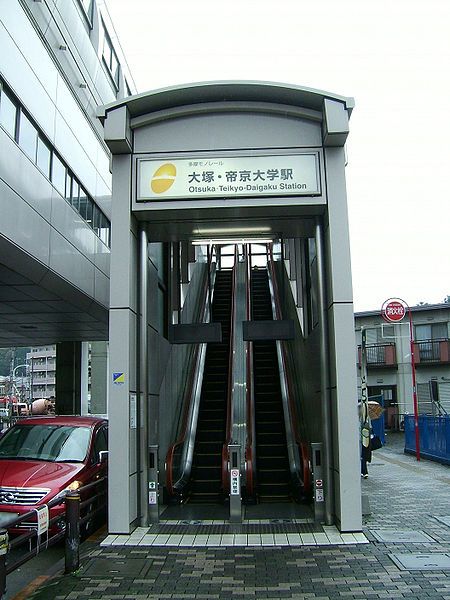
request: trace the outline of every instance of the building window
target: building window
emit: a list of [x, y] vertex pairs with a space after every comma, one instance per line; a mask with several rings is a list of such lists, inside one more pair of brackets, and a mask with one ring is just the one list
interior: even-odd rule
[[376, 344], [391, 343], [395, 336], [394, 325], [384, 325], [384, 323], [382, 327], [369, 328], [365, 329], [366, 335], [366, 344]]
[[102, 58], [108, 68], [110, 74], [117, 89], [119, 85], [119, 62], [115, 51], [109, 35], [105, 27], [104, 28], [104, 38], [103, 53]]
[[47, 178], [50, 179], [51, 155], [51, 149], [43, 139], [39, 135], [37, 142], [37, 157], [36, 161], [37, 165]]
[[106, 216], [102, 213], [101, 212], [100, 219], [99, 237], [109, 248], [110, 244], [110, 223]]
[[109, 220], [96, 205], [93, 200], [82, 187], [44, 135], [25, 113], [17, 100], [10, 91], [6, 91], [3, 83], [0, 79], [0, 124], [50, 181], [63, 198], [72, 205], [106, 245], [110, 247], [110, 231], [111, 225]]
[[23, 111], [21, 111], [19, 121], [19, 130], [18, 141], [19, 145], [34, 163], [36, 162], [37, 142], [38, 134], [37, 130], [28, 118]]
[[12, 99], [4, 89], [0, 87], [1, 92], [0, 99], [0, 123], [10, 136], [16, 139], [17, 106]]
[[79, 201], [79, 212], [83, 219], [86, 220], [87, 212], [87, 195], [83, 188], [81, 187], [80, 186]]
[[66, 168], [64, 164], [54, 152], [52, 163], [52, 173], [51, 180], [53, 184], [60, 194], [65, 198], [66, 174]]
[[448, 339], [449, 336], [448, 331], [448, 323], [434, 323], [430, 324], [416, 325], [415, 328], [415, 341], [430, 340], [437, 340]]
[[74, 178], [73, 177], [72, 182], [71, 204], [75, 209], [75, 210], [79, 211], [79, 207], [80, 205], [79, 203], [80, 187], [76, 179]]
[[89, 28], [92, 28], [93, 24], [93, 0], [78, 0], [80, 7], [81, 5], [82, 11], [83, 13], [89, 26]]

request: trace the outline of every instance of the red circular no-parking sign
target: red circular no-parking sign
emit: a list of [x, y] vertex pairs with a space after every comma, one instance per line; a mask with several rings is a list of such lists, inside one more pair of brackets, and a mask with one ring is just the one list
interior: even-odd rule
[[406, 314], [407, 307], [406, 303], [402, 300], [398, 298], [390, 298], [383, 303], [381, 310], [382, 315], [385, 320], [389, 322], [396, 323], [402, 321]]

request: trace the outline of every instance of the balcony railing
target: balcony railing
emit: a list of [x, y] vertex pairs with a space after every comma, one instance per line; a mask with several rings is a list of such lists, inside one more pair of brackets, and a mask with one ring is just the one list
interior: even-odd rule
[[[370, 344], [366, 345], [367, 365], [368, 367], [389, 368], [397, 368], [396, 349], [395, 343], [381, 343], [379, 344]], [[361, 346], [358, 346], [358, 366], [361, 367]]]
[[450, 364], [450, 343], [449, 339], [441, 339], [439, 340], [423, 340], [415, 343], [414, 345], [415, 365], [433, 364]]

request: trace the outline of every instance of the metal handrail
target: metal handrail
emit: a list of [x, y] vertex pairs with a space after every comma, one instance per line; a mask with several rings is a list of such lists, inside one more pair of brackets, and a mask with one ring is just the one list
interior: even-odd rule
[[[183, 421], [180, 435], [176, 441], [170, 446], [166, 455], [166, 487], [170, 495], [181, 492], [188, 482], [191, 474], [199, 409], [207, 344], [203, 343], [198, 345], [195, 350], [194, 365], [185, 397]], [[210, 318], [210, 297], [211, 291], [210, 287], [214, 282], [215, 269], [212, 262], [208, 267], [208, 272], [205, 283], [205, 292], [203, 296], [202, 321], [207, 323]], [[175, 458], [177, 451], [181, 451], [180, 464], [181, 471], [175, 482], [174, 480]]]
[[[247, 427], [246, 429], [247, 437], [245, 453], [246, 492], [248, 497], [252, 497], [254, 493], [256, 468], [255, 461], [256, 454], [255, 445], [256, 443], [254, 395], [253, 374], [253, 342], [246, 342], [246, 408], [247, 416], [246, 421]], [[250, 282], [251, 262], [249, 254], [250, 246], [246, 246], [246, 311], [247, 321], [251, 321], [251, 295]]]
[[[291, 476], [295, 485], [301, 485], [305, 494], [309, 494], [311, 487], [311, 465], [308, 444], [302, 440], [298, 428], [298, 419], [297, 412], [294, 400], [294, 395], [288, 372], [287, 350], [284, 342], [277, 340], [276, 344], [279, 367], [281, 392], [286, 431], [287, 445]], [[282, 319], [282, 314], [273, 256], [272, 245], [268, 246], [268, 261], [269, 287], [271, 295], [273, 317], [277, 320]]]

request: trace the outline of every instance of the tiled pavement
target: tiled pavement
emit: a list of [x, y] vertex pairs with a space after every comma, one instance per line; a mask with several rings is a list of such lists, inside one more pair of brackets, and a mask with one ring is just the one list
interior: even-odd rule
[[[305, 523], [290, 523], [297, 533], [286, 533], [286, 546], [280, 533], [254, 533], [255, 527], [270, 528], [270, 523], [248, 523], [247, 535], [246, 545], [219, 545], [224, 536], [236, 534], [214, 532], [209, 534], [172, 533], [187, 523], [160, 524], [167, 532], [153, 534], [139, 530], [122, 545], [122, 540], [107, 537], [104, 546], [93, 542], [85, 544], [81, 570], [76, 575], [66, 576], [59, 575], [28, 597], [41, 600], [90, 599], [216, 599], [276, 599], [281, 598], [318, 600], [376, 598], [406, 598], [411, 600], [450, 599], [450, 468], [428, 461], [417, 462], [415, 457], [402, 454], [401, 435], [389, 435], [387, 445], [376, 452], [375, 459], [369, 469], [369, 479], [362, 481], [363, 493], [369, 497], [371, 512], [364, 517], [364, 537], [349, 543], [332, 528], [324, 528], [321, 533]], [[156, 535], [177, 537], [172, 542], [183, 540], [183, 535], [201, 535], [218, 545], [196, 546], [194, 536], [190, 545], [155, 545]], [[273, 534], [274, 547], [262, 546], [262, 538]], [[138, 545], [147, 536], [147, 545]]]

